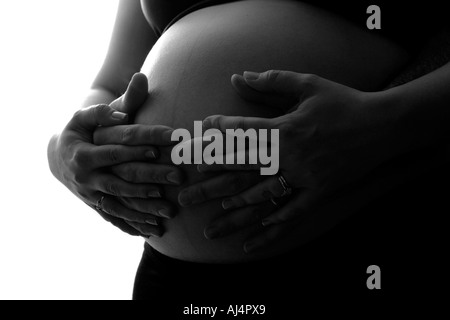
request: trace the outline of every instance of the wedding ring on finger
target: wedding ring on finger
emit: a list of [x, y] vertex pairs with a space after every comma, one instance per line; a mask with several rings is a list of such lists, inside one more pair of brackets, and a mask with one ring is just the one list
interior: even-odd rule
[[105, 197], [106, 196], [102, 196], [97, 202], [95, 206], [95, 209], [102, 212], [106, 212], [105, 211], [103, 208], [103, 204]]
[[280, 183], [283, 189], [283, 193], [279, 196], [282, 197], [287, 196], [292, 194], [292, 188], [291, 188], [282, 174], [279, 174], [278, 176], [278, 180]]
[[270, 197], [270, 202], [276, 206], [279, 206], [282, 201], [281, 202], [282, 199], [281, 198], [288, 196], [292, 194], [292, 188], [291, 188], [282, 174], [277, 175], [277, 179], [281, 186], [283, 190], [281, 194], [277, 197]]
[[278, 206], [279, 204], [276, 199], [277, 198], [271, 197], [270, 200], [275, 206]]

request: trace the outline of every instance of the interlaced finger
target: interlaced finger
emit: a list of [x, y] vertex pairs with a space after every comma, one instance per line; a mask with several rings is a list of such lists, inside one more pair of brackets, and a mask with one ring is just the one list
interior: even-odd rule
[[120, 198], [120, 202], [127, 207], [127, 208], [138, 212], [155, 215], [155, 216], [167, 219], [171, 219], [175, 216], [176, 212], [175, 208], [168, 201], [161, 199], [149, 199], [127, 198]]
[[284, 194], [285, 190], [279, 181], [278, 176], [271, 176], [267, 178], [254, 186], [246, 190], [239, 194], [229, 198], [223, 199], [222, 205], [224, 209], [230, 209], [242, 207], [247, 205], [256, 204], [268, 201], [275, 198], [281, 198]]
[[171, 185], [178, 185], [182, 183], [183, 174], [181, 170], [174, 166], [141, 162], [130, 162], [111, 167], [112, 172], [117, 176], [126, 181], [133, 183], [151, 183]]
[[136, 146], [134, 147], [118, 145], [112, 145], [96, 146], [85, 144], [83, 144], [83, 148], [80, 149], [76, 158], [83, 161], [85, 165], [91, 168], [99, 168], [108, 167], [132, 161], [148, 161], [155, 160], [158, 156], [158, 151], [155, 147], [147, 146]]
[[242, 191], [254, 185], [262, 179], [258, 172], [248, 171], [241, 171], [237, 172], [228, 172], [204, 181], [199, 182], [184, 189], [180, 192], [178, 197], [179, 203], [183, 206], [187, 206], [202, 203], [214, 199], [230, 196]]
[[96, 184], [96, 190], [105, 194], [120, 197], [143, 198], [143, 199], [150, 198], [160, 198], [162, 193], [159, 186], [151, 184], [135, 184], [127, 182], [113, 175], [109, 174], [99, 174], [94, 183]]
[[204, 229], [204, 234], [207, 239], [213, 239], [223, 237], [236, 232], [250, 226], [255, 225], [260, 226], [263, 219], [277, 209], [271, 202], [267, 202], [258, 205], [254, 205], [228, 212], [214, 220], [214, 221]]
[[146, 145], [167, 146], [175, 144], [177, 142], [171, 140], [173, 129], [169, 127], [160, 125], [145, 125], [135, 124], [133, 125], [121, 125], [110, 127], [98, 127], [94, 133], [94, 144], [99, 145], [113, 145], [115, 144], [133, 146]]
[[104, 196], [101, 206], [101, 209], [109, 215], [113, 217], [119, 218], [129, 222], [135, 222], [143, 224], [159, 225], [159, 219], [155, 216], [151, 214], [147, 214], [129, 209], [126, 207], [119, 201], [114, 197], [108, 196]]

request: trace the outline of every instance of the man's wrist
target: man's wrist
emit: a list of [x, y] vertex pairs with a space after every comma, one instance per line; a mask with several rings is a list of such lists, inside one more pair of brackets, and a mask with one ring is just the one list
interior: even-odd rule
[[416, 136], [418, 128], [408, 125], [409, 119], [407, 103], [404, 98], [399, 92], [395, 92], [390, 90], [375, 92], [368, 94], [368, 107], [373, 110], [368, 115], [373, 118], [377, 125], [380, 146], [384, 154], [385, 160], [396, 157], [400, 155], [420, 147], [417, 143]]

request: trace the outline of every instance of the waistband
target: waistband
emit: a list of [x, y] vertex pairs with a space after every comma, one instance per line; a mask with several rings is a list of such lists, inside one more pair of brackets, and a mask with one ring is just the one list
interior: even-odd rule
[[234, 270], [244, 270], [264, 267], [265, 268], [277, 268], [282, 265], [287, 266], [293, 266], [297, 264], [301, 264], [305, 255], [308, 255], [309, 248], [302, 246], [287, 253], [283, 253], [269, 258], [266, 258], [249, 261], [230, 263], [207, 263], [186, 261], [172, 258], [161, 253], [152, 247], [148, 243], [144, 243], [144, 256], [169, 268], [173, 268], [177, 270], [184, 269], [192, 269], [209, 271], [214, 270], [219, 271], [222, 269], [226, 269], [227, 271]]

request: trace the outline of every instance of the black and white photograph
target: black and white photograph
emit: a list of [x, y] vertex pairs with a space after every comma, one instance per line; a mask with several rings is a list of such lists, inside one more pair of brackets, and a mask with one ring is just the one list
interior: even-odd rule
[[431, 297], [447, 286], [448, 227], [446, 223], [450, 205], [450, 19], [444, 2], [291, 0], [68, 0], [0, 1], [0, 76], [2, 124], [0, 246], [0, 300], [142, 300], [151, 319], [295, 319], [310, 302], [322, 303], [324, 310], [330, 301], [361, 302], [374, 306], [384, 299]]

